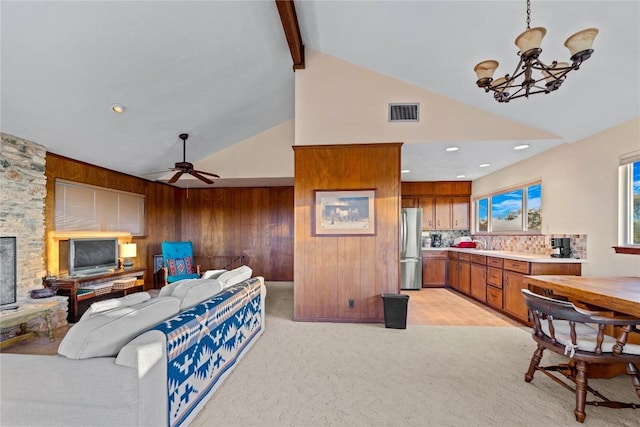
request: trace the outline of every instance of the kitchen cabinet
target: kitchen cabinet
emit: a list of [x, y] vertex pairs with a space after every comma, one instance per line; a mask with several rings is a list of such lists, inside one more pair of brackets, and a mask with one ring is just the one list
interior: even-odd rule
[[525, 289], [524, 280], [525, 275], [581, 275], [581, 263], [524, 261], [514, 259], [482, 255], [477, 253], [459, 252], [451, 250], [448, 255], [448, 283], [451, 288], [470, 296], [484, 304], [524, 323], [528, 323], [528, 312], [520, 289]]
[[503, 274], [503, 308], [504, 312], [524, 322], [528, 322], [528, 313], [521, 290], [527, 288], [523, 280], [525, 275], [581, 275], [581, 265], [577, 263], [531, 263], [518, 260], [504, 259]]
[[436, 225], [435, 214], [435, 197], [419, 197], [418, 200], [419, 205], [422, 210], [422, 231], [436, 230], [435, 223]]
[[423, 270], [422, 275], [423, 279], [422, 288], [433, 287], [444, 287], [446, 282], [447, 262], [447, 251], [435, 251], [429, 250], [427, 251], [423, 251]]
[[452, 230], [466, 230], [470, 229], [469, 224], [470, 201], [469, 197], [453, 197], [451, 202], [452, 206]]
[[452, 230], [452, 219], [451, 215], [452, 209], [452, 198], [446, 198], [439, 197], [435, 199], [435, 230]]
[[459, 290], [459, 274], [458, 276], [459, 269], [459, 265], [458, 254], [457, 252], [449, 251], [448, 256], [447, 276], [447, 280], [448, 286], [454, 289]]
[[471, 293], [470, 288], [471, 281], [470, 262], [470, 255], [465, 253], [460, 253], [459, 256], [458, 279], [459, 283], [459, 291], [460, 291], [468, 295]]
[[487, 304], [493, 308], [501, 310], [503, 309], [503, 258], [487, 257]]
[[470, 274], [470, 295], [481, 302], [486, 302], [486, 290], [487, 286], [486, 279], [486, 257], [479, 255], [471, 255]]
[[401, 208], [414, 208], [419, 207], [417, 198], [413, 197], [401, 197]]

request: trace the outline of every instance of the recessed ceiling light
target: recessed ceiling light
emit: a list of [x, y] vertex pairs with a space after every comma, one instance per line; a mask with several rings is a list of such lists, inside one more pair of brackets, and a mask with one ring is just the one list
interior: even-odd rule
[[445, 150], [445, 151], [450, 152], [458, 151], [459, 149], [459, 147], [455, 146], [450, 146], [452, 147], [447, 147]]
[[456, 178], [464, 178], [467, 176], [463, 174], [460, 175], [457, 175]]
[[405, 169], [401, 170], [401, 173], [408, 173], [411, 171], [408, 169]]
[[528, 144], [521, 144], [523, 145], [518, 145], [513, 148], [515, 150], [520, 150], [527, 149], [531, 146]]
[[482, 163], [484, 164], [480, 164], [479, 167], [482, 168], [487, 167], [491, 165], [490, 163]]
[[123, 113], [125, 109], [125, 107], [121, 104], [113, 104], [111, 107], [112, 111], [116, 112], [117, 113]]

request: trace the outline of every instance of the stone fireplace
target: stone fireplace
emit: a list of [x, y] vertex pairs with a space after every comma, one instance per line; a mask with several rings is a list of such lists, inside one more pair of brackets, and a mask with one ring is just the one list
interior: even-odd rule
[[[16, 240], [17, 294], [18, 301], [29, 299], [29, 291], [42, 287], [42, 278], [47, 274], [44, 266], [45, 244], [45, 220], [44, 213], [46, 190], [45, 166], [46, 162], [46, 147], [11, 135], [1, 133], [0, 138], [0, 236], [15, 236]], [[67, 307], [66, 297], [55, 297], [60, 301], [52, 316], [54, 327], [66, 325]], [[29, 329], [41, 331], [45, 328], [44, 321], [35, 320], [33, 325], [29, 324]]]

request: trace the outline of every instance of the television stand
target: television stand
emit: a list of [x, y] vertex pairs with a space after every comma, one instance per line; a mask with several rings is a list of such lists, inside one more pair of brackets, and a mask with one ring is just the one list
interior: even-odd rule
[[[76, 323], [82, 316], [92, 303], [108, 299], [121, 297], [132, 293], [144, 291], [144, 279], [145, 269], [122, 269], [89, 276], [61, 276], [52, 284], [58, 288], [57, 294], [63, 296], [67, 296], [69, 299], [67, 319], [69, 323]], [[128, 284], [123, 288], [114, 288], [114, 282], [120, 281]]]

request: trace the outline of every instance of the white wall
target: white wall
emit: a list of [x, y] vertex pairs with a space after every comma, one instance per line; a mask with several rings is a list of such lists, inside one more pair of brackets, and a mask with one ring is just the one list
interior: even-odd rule
[[578, 142], [562, 145], [474, 181], [472, 185], [472, 198], [503, 188], [542, 177], [543, 234], [587, 234], [587, 263], [583, 265], [583, 275], [598, 276], [612, 275], [619, 276], [640, 276], [640, 255], [615, 254], [612, 246], [617, 245], [618, 215], [618, 177], [619, 155], [640, 149], [640, 118], [636, 118]]
[[[556, 135], [516, 122], [459, 102], [441, 95], [310, 49], [305, 50], [306, 69], [296, 71], [295, 88], [296, 99], [295, 112], [295, 133], [296, 145], [313, 145], [394, 142], [413, 143], [417, 142], [517, 140], [522, 139], [530, 140], [557, 139]], [[388, 123], [388, 103], [419, 102], [421, 118], [420, 122]]]

